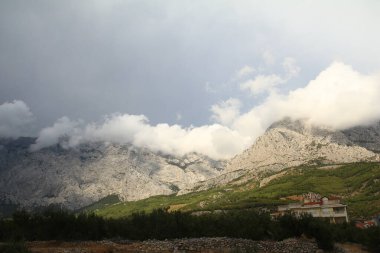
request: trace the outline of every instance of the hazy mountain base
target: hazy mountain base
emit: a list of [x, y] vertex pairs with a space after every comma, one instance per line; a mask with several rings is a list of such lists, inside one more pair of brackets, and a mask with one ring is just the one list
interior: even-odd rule
[[355, 163], [335, 166], [303, 166], [286, 169], [272, 175], [280, 175], [267, 183], [260, 188], [260, 180], [253, 179], [242, 184], [235, 184], [239, 179], [224, 186], [204, 191], [196, 192], [178, 196], [173, 195], [167, 196], [155, 196], [143, 200], [128, 202], [109, 202], [105, 201], [89, 206], [85, 210], [90, 211], [94, 211], [97, 215], [116, 218], [128, 216], [135, 212], [145, 211], [150, 213], [153, 209], [160, 208], [168, 208], [170, 212], [176, 210], [194, 212], [204, 212], [234, 209], [264, 208], [270, 210], [274, 210], [278, 204], [287, 203], [286, 197], [311, 192], [319, 193], [322, 195], [337, 195], [342, 197], [342, 201], [348, 205], [348, 211], [350, 219], [370, 217], [380, 213], [380, 163]]
[[196, 154], [189, 154], [182, 157], [175, 157], [158, 153], [128, 145], [123, 145], [107, 143], [95, 143], [83, 144], [76, 148], [64, 149], [58, 145], [35, 152], [29, 152], [29, 145], [34, 142], [34, 138], [21, 138], [16, 140], [0, 140], [0, 200], [28, 207], [39, 206], [45, 206], [51, 204], [60, 204], [72, 209], [83, 207], [109, 195], [115, 194], [124, 200], [136, 200], [162, 194], [172, 194], [183, 188], [190, 188], [197, 182], [206, 180], [220, 174], [224, 165], [224, 161], [214, 161], [204, 156]]

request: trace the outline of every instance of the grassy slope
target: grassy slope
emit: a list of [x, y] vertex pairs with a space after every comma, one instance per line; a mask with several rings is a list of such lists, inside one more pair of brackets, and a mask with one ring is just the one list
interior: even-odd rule
[[356, 163], [342, 166], [338, 168], [329, 170], [320, 169], [324, 167], [300, 167], [289, 169], [285, 175], [272, 181], [262, 188], [257, 187], [258, 182], [252, 181], [242, 185], [228, 185], [210, 190], [188, 194], [180, 196], [157, 196], [138, 201], [103, 204], [97, 204], [95, 208], [91, 208], [96, 214], [107, 217], [120, 217], [127, 216], [134, 212], [142, 211], [149, 212], [156, 208], [164, 208], [169, 207], [174, 210], [177, 209], [185, 211], [229, 209], [237, 209], [261, 207], [273, 208], [278, 205], [285, 202], [279, 198], [310, 192], [315, 192], [324, 195], [336, 194], [344, 197], [344, 203], [349, 205], [349, 213], [350, 217], [367, 217], [374, 214], [380, 213], [380, 163]]
[[93, 212], [99, 209], [106, 207], [110, 205], [116, 204], [121, 202], [121, 201], [117, 195], [110, 195], [106, 197], [82, 209], [79, 209], [78, 212], [84, 211], [89, 212]]

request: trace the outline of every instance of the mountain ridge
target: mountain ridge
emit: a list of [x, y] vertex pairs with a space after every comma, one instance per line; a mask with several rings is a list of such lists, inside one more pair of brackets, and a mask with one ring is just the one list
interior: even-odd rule
[[[185, 194], [197, 190], [206, 190], [233, 180], [237, 180], [243, 183], [250, 179], [257, 179], [262, 177], [267, 173], [277, 172], [285, 168], [303, 165], [324, 164], [340, 164], [356, 162], [367, 162], [380, 161], [380, 155], [360, 145], [368, 143], [368, 141], [360, 142], [360, 138], [357, 137], [355, 142], [348, 137], [353, 130], [348, 129], [344, 131], [334, 130], [330, 128], [316, 126], [309, 124], [304, 120], [291, 120], [289, 117], [272, 124], [263, 135], [257, 138], [255, 142], [252, 146], [228, 161], [223, 174], [219, 177], [210, 179], [206, 182], [201, 182], [197, 184], [195, 188], [182, 190], [179, 194]], [[363, 127], [354, 128], [355, 136], [368, 136], [367, 131], [373, 131], [373, 128]], [[380, 138], [378, 143], [374, 146], [380, 145]]]
[[22, 138], [15, 140], [0, 140], [0, 199], [28, 206], [62, 204], [71, 209], [81, 208], [110, 195], [118, 195], [123, 201], [140, 200], [155, 195], [182, 194], [205, 190], [235, 181], [238, 185], [253, 179], [261, 179], [272, 173], [277, 172], [285, 168], [309, 164], [340, 164], [356, 162], [369, 162], [380, 161], [380, 156], [377, 152], [380, 145], [380, 138], [376, 138], [380, 132], [380, 123], [370, 127], [357, 127], [341, 131], [310, 125], [305, 121], [286, 118], [271, 125], [263, 135], [259, 137], [251, 147], [227, 161], [216, 161], [202, 155], [193, 153], [178, 157], [150, 151], [144, 148], [138, 148], [128, 144], [124, 145], [108, 143], [94, 143], [82, 144], [75, 148], [66, 149], [58, 145], [33, 152], [28, 151], [35, 138]]

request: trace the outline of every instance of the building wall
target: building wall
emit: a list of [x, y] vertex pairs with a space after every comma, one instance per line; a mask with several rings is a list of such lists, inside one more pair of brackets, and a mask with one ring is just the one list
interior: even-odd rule
[[309, 214], [317, 218], [327, 218], [333, 223], [339, 223], [348, 222], [348, 218], [347, 213], [346, 206], [340, 206], [324, 207], [323, 205], [306, 207], [301, 205], [295, 206], [296, 205], [290, 206], [285, 206], [279, 207], [278, 211], [283, 214], [284, 214], [289, 211], [295, 213], [297, 216], [301, 216], [303, 214]]

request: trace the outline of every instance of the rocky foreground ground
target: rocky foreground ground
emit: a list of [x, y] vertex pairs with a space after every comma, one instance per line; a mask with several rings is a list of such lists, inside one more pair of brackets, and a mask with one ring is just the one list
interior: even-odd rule
[[[297, 239], [293, 238], [282, 241], [255, 241], [244, 239], [220, 238], [197, 238], [195, 239], [181, 239], [160, 241], [154, 240], [150, 240], [142, 242], [130, 242], [124, 241], [114, 242], [110, 241], [90, 242], [29, 242], [27, 246], [31, 252], [36, 253], [122, 253], [126, 252], [135, 253], [140, 253], [144, 252], [149, 253], [220, 253], [256, 252], [261, 253], [310, 253], [321, 253], [325, 251], [318, 249], [316, 241], [307, 239]], [[355, 246], [348, 247], [341, 244], [335, 252], [345, 253], [358, 252], [366, 252]]]

